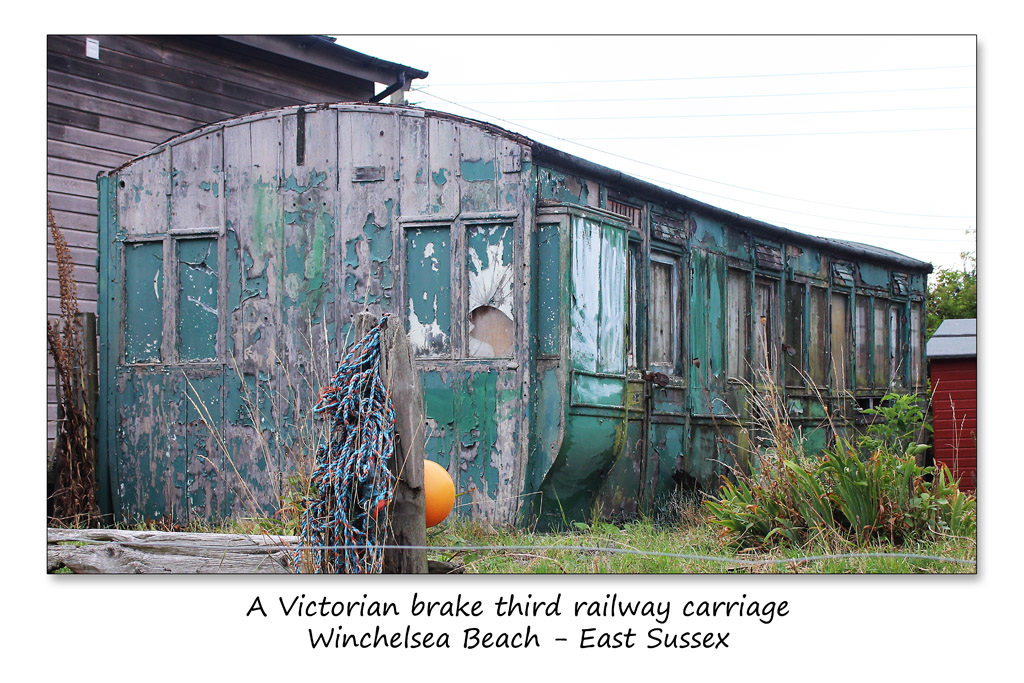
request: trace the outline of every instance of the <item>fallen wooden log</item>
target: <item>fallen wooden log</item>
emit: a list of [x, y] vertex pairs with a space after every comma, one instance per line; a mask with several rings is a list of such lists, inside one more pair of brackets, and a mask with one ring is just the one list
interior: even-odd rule
[[[52, 573], [64, 567], [74, 573], [127, 574], [199, 574], [214, 573], [237, 574], [280, 574], [295, 573], [294, 554], [299, 540], [297, 536], [261, 535], [117, 530], [113, 529], [70, 529], [48, 528], [47, 533], [47, 572]], [[429, 573], [462, 573], [462, 568], [452, 563], [429, 561]]]

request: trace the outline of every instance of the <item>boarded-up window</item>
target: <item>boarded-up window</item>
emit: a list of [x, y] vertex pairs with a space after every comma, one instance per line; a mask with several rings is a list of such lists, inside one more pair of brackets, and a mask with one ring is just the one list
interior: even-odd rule
[[125, 284], [124, 335], [125, 358], [127, 363], [160, 362], [163, 333], [163, 244], [160, 240], [147, 242], [126, 243], [124, 248]]
[[451, 316], [452, 309], [450, 284], [451, 274], [451, 253], [450, 230], [447, 226], [425, 226], [408, 229], [406, 255], [409, 338], [417, 356], [450, 356]]
[[911, 383], [916, 386], [923, 381], [922, 374], [922, 304], [917, 302], [912, 302], [910, 310], [910, 347]]
[[855, 308], [855, 336], [856, 358], [856, 388], [868, 388], [870, 384], [870, 348], [871, 344], [870, 335], [870, 300], [866, 297], [857, 297]]
[[472, 357], [508, 357], [512, 355], [514, 338], [514, 304], [513, 229], [511, 225], [476, 225], [468, 227], [466, 242], [467, 254], [466, 269], [468, 284], [468, 324], [467, 356]]
[[797, 282], [787, 282], [785, 292], [785, 311], [784, 332], [782, 361], [785, 367], [785, 383], [790, 386], [801, 386], [803, 382], [800, 374], [803, 368], [803, 338], [805, 285]]
[[179, 291], [178, 300], [177, 341], [178, 357], [180, 361], [216, 360], [219, 321], [218, 310], [218, 295], [219, 283], [217, 245], [217, 238], [177, 240], [178, 280]]
[[775, 356], [774, 331], [773, 321], [775, 306], [774, 302], [775, 282], [759, 279], [755, 283], [755, 304], [752, 322], [754, 343], [752, 364], [754, 369], [754, 380], [760, 382], [773, 381], [773, 372], [777, 364]]
[[540, 226], [537, 243], [538, 247], [537, 298], [539, 354], [557, 354], [559, 350], [560, 318], [560, 299], [562, 290], [560, 276], [560, 238], [558, 223]]
[[879, 299], [875, 299], [873, 309], [873, 343], [872, 347], [874, 376], [873, 383], [876, 387], [886, 387], [889, 383], [889, 364], [886, 301]]
[[830, 365], [832, 382], [831, 386], [835, 389], [840, 389], [848, 386], [849, 378], [849, 338], [847, 325], [849, 306], [849, 296], [843, 293], [833, 292], [831, 299], [831, 354]]
[[828, 375], [828, 358], [827, 347], [829, 318], [827, 302], [827, 292], [824, 288], [811, 286], [809, 296], [808, 329], [809, 351], [808, 355], [809, 363], [809, 374], [816, 386], [825, 386]]
[[750, 308], [750, 299], [749, 280], [746, 272], [738, 269], [729, 269], [727, 277], [727, 373], [730, 378], [750, 379], [748, 358], [749, 340], [749, 330], [748, 323]]
[[651, 267], [650, 310], [650, 364], [659, 366], [659, 370], [675, 375], [677, 330], [676, 306], [677, 298], [677, 283], [675, 261], [669, 257], [652, 256]]

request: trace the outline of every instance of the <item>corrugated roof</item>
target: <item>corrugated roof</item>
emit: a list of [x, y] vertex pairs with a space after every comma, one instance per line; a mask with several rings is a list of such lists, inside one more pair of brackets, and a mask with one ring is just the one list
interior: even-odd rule
[[926, 356], [930, 359], [953, 358], [969, 358], [977, 356], [977, 319], [950, 319], [942, 322], [926, 346]]

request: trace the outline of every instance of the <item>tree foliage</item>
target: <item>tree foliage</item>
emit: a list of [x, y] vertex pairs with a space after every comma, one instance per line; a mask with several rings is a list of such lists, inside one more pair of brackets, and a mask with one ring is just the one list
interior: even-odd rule
[[930, 338], [943, 320], [950, 319], [977, 318], [977, 268], [975, 252], [966, 252], [961, 254], [963, 261], [963, 267], [959, 269], [953, 268], [939, 268], [930, 278], [928, 290], [927, 311], [927, 337]]

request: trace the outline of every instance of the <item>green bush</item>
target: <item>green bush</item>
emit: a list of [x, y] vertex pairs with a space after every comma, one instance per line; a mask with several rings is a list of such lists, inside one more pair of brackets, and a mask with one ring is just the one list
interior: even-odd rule
[[[751, 474], [734, 473], [735, 481], [724, 481], [716, 497], [705, 502], [712, 522], [723, 527], [724, 533], [742, 545], [801, 544], [820, 532], [833, 532], [849, 542], [864, 544], [879, 539], [899, 544], [941, 536], [973, 537], [976, 533], [976, 499], [960, 491], [948, 469], [917, 465], [916, 457], [929, 447], [916, 441], [930, 428], [920, 401], [916, 396], [889, 394], [880, 407], [865, 412], [880, 418], [853, 442], [841, 438], [819, 458], [809, 458], [798, 448], [766, 449]], [[786, 434], [786, 430], [771, 424], [771, 434]]]

